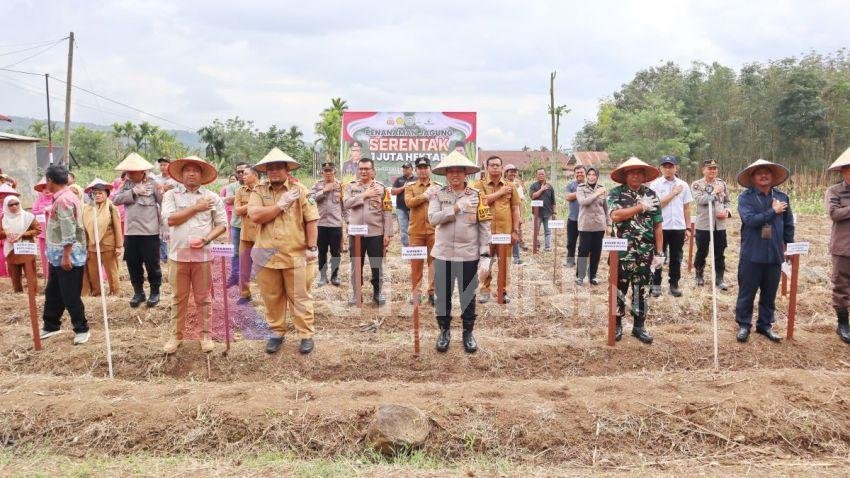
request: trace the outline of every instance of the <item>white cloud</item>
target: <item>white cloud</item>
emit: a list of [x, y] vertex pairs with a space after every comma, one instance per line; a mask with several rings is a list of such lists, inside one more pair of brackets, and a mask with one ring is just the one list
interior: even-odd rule
[[[827, 54], [843, 47], [845, 8], [842, 2], [635, 1], [559, 2], [535, 1], [458, 2], [442, 0], [420, 5], [387, 1], [290, 3], [193, 1], [181, 2], [145, 1], [37, 2], [14, 0], [4, 8], [16, 14], [0, 16], [0, 67], [21, 56], [1, 56], [14, 49], [3, 45], [57, 38], [74, 28], [79, 44], [74, 82], [194, 129], [215, 119], [237, 116], [254, 120], [258, 127], [299, 125], [310, 139], [319, 112], [335, 97], [345, 98], [354, 110], [478, 110], [482, 147], [502, 149], [549, 144], [548, 73], [557, 69], [556, 101], [573, 109], [562, 121], [561, 144], [568, 144], [575, 131], [595, 115], [599, 99], [609, 95], [641, 69], [672, 59], [687, 68], [691, 61], [720, 62], [737, 69], [747, 61], [765, 61], [816, 49]], [[42, 79], [1, 74], [0, 107], [5, 114], [43, 116]], [[77, 92], [74, 119], [100, 122], [151, 119]], [[64, 76], [65, 48], [61, 46], [17, 66], [21, 69]], [[165, 127], [173, 126], [158, 120], [150, 120]], [[57, 84], [53, 94], [63, 95]]]

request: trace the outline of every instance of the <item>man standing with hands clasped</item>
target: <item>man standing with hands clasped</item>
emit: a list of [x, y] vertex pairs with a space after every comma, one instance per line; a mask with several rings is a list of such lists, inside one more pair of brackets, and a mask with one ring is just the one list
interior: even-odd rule
[[317, 204], [320, 216], [318, 223], [318, 258], [319, 280], [317, 285], [321, 287], [328, 283], [327, 267], [328, 261], [328, 254], [330, 250], [330, 283], [335, 286], [340, 286], [338, 275], [341, 255], [343, 209], [342, 204], [342, 185], [335, 177], [335, 165], [331, 162], [322, 163], [322, 180], [315, 183], [312, 189], [311, 193]]
[[[434, 306], [434, 276], [432, 251], [435, 243], [435, 230], [428, 220], [429, 197], [426, 193], [432, 185], [443, 187], [439, 183], [432, 181], [430, 175], [431, 171], [430, 160], [426, 157], [419, 157], [415, 161], [418, 179], [407, 183], [404, 187], [404, 199], [410, 210], [409, 215], [409, 246], [426, 246], [428, 253], [428, 301], [430, 305]], [[421, 283], [423, 272], [423, 264], [420, 260], [411, 261], [413, 280], [417, 285]], [[412, 296], [411, 301], [415, 300]]]
[[[684, 243], [689, 238], [690, 205], [693, 200], [689, 185], [677, 177], [678, 169], [678, 158], [669, 155], [661, 158], [659, 165], [662, 176], [651, 182], [649, 186], [659, 197], [663, 220], [662, 224], [664, 249], [669, 255], [669, 286], [670, 294], [675, 297], [682, 297], [682, 291], [679, 286]], [[652, 288], [652, 296], [657, 297], [661, 296], [662, 267], [655, 269]]]
[[[724, 282], [725, 266], [725, 259], [724, 252], [727, 246], [727, 219], [731, 217], [730, 200], [727, 186], [723, 180], [717, 177], [718, 167], [716, 160], [710, 159], [703, 162], [703, 178], [696, 181], [691, 185], [696, 205], [695, 239], [697, 246], [694, 262], [696, 286], [704, 286], [704, 270], [711, 240], [711, 225], [713, 224], [714, 245], [712, 253], [714, 254], [714, 266], [716, 270], [716, 286], [722, 291], [728, 290], [728, 285]], [[712, 203], [713, 218], [709, 218], [709, 203]]]
[[312, 282], [316, 273], [318, 222], [319, 214], [315, 201], [306, 187], [296, 181], [290, 174], [301, 166], [294, 159], [277, 148], [273, 148], [254, 168], [268, 174], [268, 183], [256, 186], [250, 197], [248, 205], [248, 217], [259, 226], [252, 253], [255, 269], [259, 268], [256, 279], [265, 304], [267, 321], [273, 334], [267, 341], [265, 352], [271, 354], [277, 352], [283, 344], [286, 331], [286, 315], [288, 306], [292, 307], [292, 320], [300, 339], [299, 352], [307, 355], [313, 350], [315, 329], [314, 305], [311, 290]]
[[775, 301], [781, 274], [781, 266], [785, 260], [785, 244], [793, 242], [795, 229], [788, 196], [774, 187], [787, 180], [790, 174], [785, 166], [759, 159], [741, 171], [737, 178], [738, 183], [747, 189], [738, 197], [738, 209], [741, 220], [741, 243], [738, 276], [739, 291], [735, 311], [736, 319], [739, 329], [736, 337], [739, 342], [747, 342], [750, 332], [755, 294], [759, 292], [759, 308], [756, 332], [777, 343], [782, 339], [771, 329], [775, 318]]

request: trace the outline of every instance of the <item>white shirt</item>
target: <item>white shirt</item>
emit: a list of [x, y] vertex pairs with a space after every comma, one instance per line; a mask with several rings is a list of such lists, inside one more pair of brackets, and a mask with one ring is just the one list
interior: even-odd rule
[[662, 215], [663, 219], [662, 226], [662, 230], [684, 230], [688, 228], [683, 213], [685, 204], [691, 203], [693, 199], [689, 185], [684, 181], [676, 177], [672, 180], [668, 180], [661, 176], [650, 183], [649, 187], [662, 199], [670, 194], [676, 185], [680, 185], [683, 189], [682, 192], [672, 199], [666, 206], [662, 208]]

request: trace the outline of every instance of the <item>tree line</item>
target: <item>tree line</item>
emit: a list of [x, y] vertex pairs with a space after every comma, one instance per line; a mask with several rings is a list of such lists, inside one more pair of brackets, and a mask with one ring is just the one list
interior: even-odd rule
[[746, 63], [738, 72], [717, 62], [710, 64], [694, 62], [687, 70], [672, 62], [642, 70], [609, 97], [602, 99], [595, 121], [589, 121], [576, 134], [572, 144], [575, 150], [607, 151], [612, 159], [620, 160], [633, 155], [650, 162], [666, 154], [680, 156], [685, 167], [694, 172], [701, 161], [712, 158], [728, 169], [736, 170], [758, 158], [779, 162], [799, 171], [821, 171], [850, 145], [850, 57], [845, 49], [829, 55], [810, 53], [800, 58], [793, 57], [762, 63]]

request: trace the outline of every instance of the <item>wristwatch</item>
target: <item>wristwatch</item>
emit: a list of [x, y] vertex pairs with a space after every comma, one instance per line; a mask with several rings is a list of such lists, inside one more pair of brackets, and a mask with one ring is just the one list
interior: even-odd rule
[[317, 251], [317, 246], [308, 246], [307, 249], [308, 250], [312, 252]]
[[209, 245], [211, 241], [209, 239], [205, 238], [203, 240], [204, 245]]
[[479, 255], [481, 256], [479, 257], [486, 258], [490, 258], [490, 254], [488, 253], [484, 253]]

